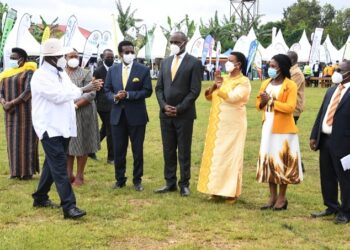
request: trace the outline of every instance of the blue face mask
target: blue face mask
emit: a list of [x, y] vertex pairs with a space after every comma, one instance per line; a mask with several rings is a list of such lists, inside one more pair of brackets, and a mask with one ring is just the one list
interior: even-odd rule
[[268, 74], [270, 78], [274, 79], [277, 78], [278, 74], [277, 75], [277, 70], [273, 68], [269, 68], [268, 70]]
[[18, 62], [18, 60], [10, 59], [9, 63], [8, 64], [9, 67], [12, 68], [18, 68], [19, 67]]

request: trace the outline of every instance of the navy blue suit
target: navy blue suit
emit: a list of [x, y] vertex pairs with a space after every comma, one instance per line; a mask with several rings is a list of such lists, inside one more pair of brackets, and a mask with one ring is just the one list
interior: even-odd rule
[[[332, 96], [336, 90], [336, 86], [329, 88], [325, 96], [312, 130], [310, 138], [316, 140], [316, 146], [317, 150], [320, 150], [320, 166], [321, 188], [325, 206], [327, 206], [327, 210], [334, 212], [341, 212], [350, 219], [350, 170], [344, 171], [340, 161], [341, 158], [349, 154], [350, 154], [350, 88], [347, 89], [338, 106], [333, 118], [332, 133], [329, 135], [322, 133], [322, 123], [325, 117], [327, 109], [330, 103]], [[341, 206], [338, 201], [338, 184], [339, 184], [341, 195]]]
[[145, 128], [148, 121], [148, 116], [146, 107], [145, 98], [151, 97], [152, 91], [152, 86], [149, 69], [143, 65], [136, 62], [134, 62], [131, 69], [125, 90], [128, 94], [128, 98], [120, 101], [114, 101], [114, 97], [120, 90], [124, 90], [122, 82], [122, 70], [123, 64], [114, 64], [108, 71], [104, 87], [105, 93], [109, 101], [113, 103], [111, 113], [111, 122], [114, 152], [115, 176], [118, 184], [123, 185], [126, 181], [125, 173], [126, 167], [126, 156], [129, 138], [130, 138], [134, 160], [133, 183], [137, 184], [141, 183], [141, 178], [143, 174], [143, 145], [145, 134]]

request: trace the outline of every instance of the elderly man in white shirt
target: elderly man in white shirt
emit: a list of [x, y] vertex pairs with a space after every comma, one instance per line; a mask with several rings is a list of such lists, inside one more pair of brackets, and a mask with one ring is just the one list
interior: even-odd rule
[[69, 143], [69, 137], [77, 137], [76, 118], [74, 100], [83, 94], [83, 92], [89, 92], [95, 90], [99, 90], [102, 86], [102, 80], [94, 80], [88, 85], [83, 88], [79, 88], [74, 85], [63, 69], [67, 65], [63, 55], [71, 51], [64, 49], [58, 39], [50, 38], [43, 44], [42, 53], [44, 57], [42, 66], [35, 73], [32, 78], [31, 84], [32, 98], [32, 118], [35, 131], [42, 143], [45, 154], [45, 159], [43, 169], [37, 191], [32, 195], [34, 200], [33, 207], [60, 207], [49, 200], [48, 193], [54, 181], [61, 201], [61, 205], [64, 214], [64, 218], [71, 219], [79, 218], [87, 214], [86, 212], [76, 207], [76, 199], [69, 180], [66, 169], [67, 161], [67, 151]]

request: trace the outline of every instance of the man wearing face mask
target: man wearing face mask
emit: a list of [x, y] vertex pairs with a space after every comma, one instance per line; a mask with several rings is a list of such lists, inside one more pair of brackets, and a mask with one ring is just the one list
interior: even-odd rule
[[35, 62], [27, 62], [28, 56], [25, 50], [18, 48], [13, 48], [10, 58], [9, 68], [0, 74], [0, 101], [5, 112], [5, 120], [7, 147], [10, 169], [10, 178], [17, 178], [23, 180], [31, 179], [34, 174], [39, 171], [38, 139], [34, 132], [32, 123], [31, 110], [31, 96], [30, 83], [33, 73], [38, 68]]
[[45, 154], [45, 159], [43, 169], [37, 190], [32, 196], [34, 200], [33, 207], [45, 207], [54, 208], [59, 206], [54, 204], [49, 198], [48, 193], [54, 182], [61, 201], [61, 205], [64, 214], [64, 218], [71, 219], [76, 219], [86, 215], [86, 212], [76, 207], [76, 200], [67, 173], [67, 153], [70, 137], [77, 137], [76, 117], [74, 100], [80, 97], [83, 93], [98, 90], [102, 87], [103, 82], [100, 80], [94, 80], [83, 88], [79, 88], [71, 82], [70, 78], [63, 69], [67, 63], [63, 55], [70, 51], [64, 50], [59, 40], [54, 38], [50, 38], [44, 42], [42, 47], [43, 63], [39, 69], [34, 74], [31, 81], [32, 101], [32, 120], [35, 131], [42, 143]]
[[142, 185], [143, 167], [143, 145], [145, 134], [146, 125], [148, 121], [145, 99], [151, 96], [152, 92], [152, 86], [149, 68], [135, 61], [135, 53], [133, 44], [129, 41], [122, 41], [118, 46], [118, 50], [119, 54], [122, 59], [122, 63], [113, 65], [107, 72], [106, 81], [104, 90], [109, 101], [113, 103], [111, 113], [111, 126], [113, 141], [114, 154], [115, 176], [116, 182], [113, 188], [118, 189], [125, 187], [127, 178], [125, 175], [126, 169], [126, 157], [129, 138], [130, 139], [134, 160], [133, 169], [133, 183], [135, 191], [141, 191], [144, 189]]
[[[107, 164], [114, 164], [113, 143], [111, 131], [110, 118], [110, 114], [112, 106], [111, 102], [107, 98], [107, 97], [103, 88], [101, 90], [96, 92], [96, 97], [95, 99], [98, 113], [102, 122], [100, 133], [100, 139], [101, 143], [106, 136], [107, 146]], [[94, 71], [93, 75], [96, 79], [100, 79], [105, 80], [107, 72], [114, 62], [114, 52], [110, 49], [104, 49], [102, 57], [102, 64]]]
[[189, 184], [191, 173], [190, 169], [191, 165], [191, 151], [193, 124], [196, 117], [195, 101], [199, 96], [201, 89], [202, 66], [199, 60], [185, 52], [186, 44], [188, 40], [185, 34], [181, 32], [174, 32], [170, 38], [170, 48], [173, 55], [163, 60], [160, 71], [156, 88], [156, 93], [160, 109], [160, 121], [163, 145], [164, 167], [164, 176], [166, 181], [166, 185], [159, 189], [155, 190], [155, 193], [162, 193], [173, 192], [177, 190], [177, 179], [176, 175], [177, 165], [177, 159], [179, 159], [180, 171], [181, 176], [178, 184], [180, 188], [180, 196], [190, 196]]
[[[328, 89], [321, 106], [313, 127], [310, 138], [310, 148], [315, 151], [320, 149], [320, 171], [321, 187], [324, 204], [327, 207], [325, 211], [310, 214], [313, 218], [335, 215], [334, 223], [339, 224], [344, 224], [350, 222], [350, 170], [344, 170], [341, 159], [350, 154], [350, 124], [349, 120], [350, 114], [350, 60], [344, 60], [339, 67], [339, 72], [335, 72], [332, 77], [332, 80], [336, 85]], [[341, 205], [338, 199], [338, 184], [340, 188], [340, 195]]]

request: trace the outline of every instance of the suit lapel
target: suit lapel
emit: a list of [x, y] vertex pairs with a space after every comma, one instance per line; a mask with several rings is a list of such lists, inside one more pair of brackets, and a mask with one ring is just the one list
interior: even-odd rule
[[123, 89], [122, 78], [122, 63], [120, 63], [117, 67], [116, 78], [117, 90], [121, 90]]
[[137, 70], [135, 63], [135, 61], [132, 65], [131, 70], [130, 68], [130, 73], [128, 79], [125, 89], [125, 91], [128, 87], [130, 83], [136, 74]]

